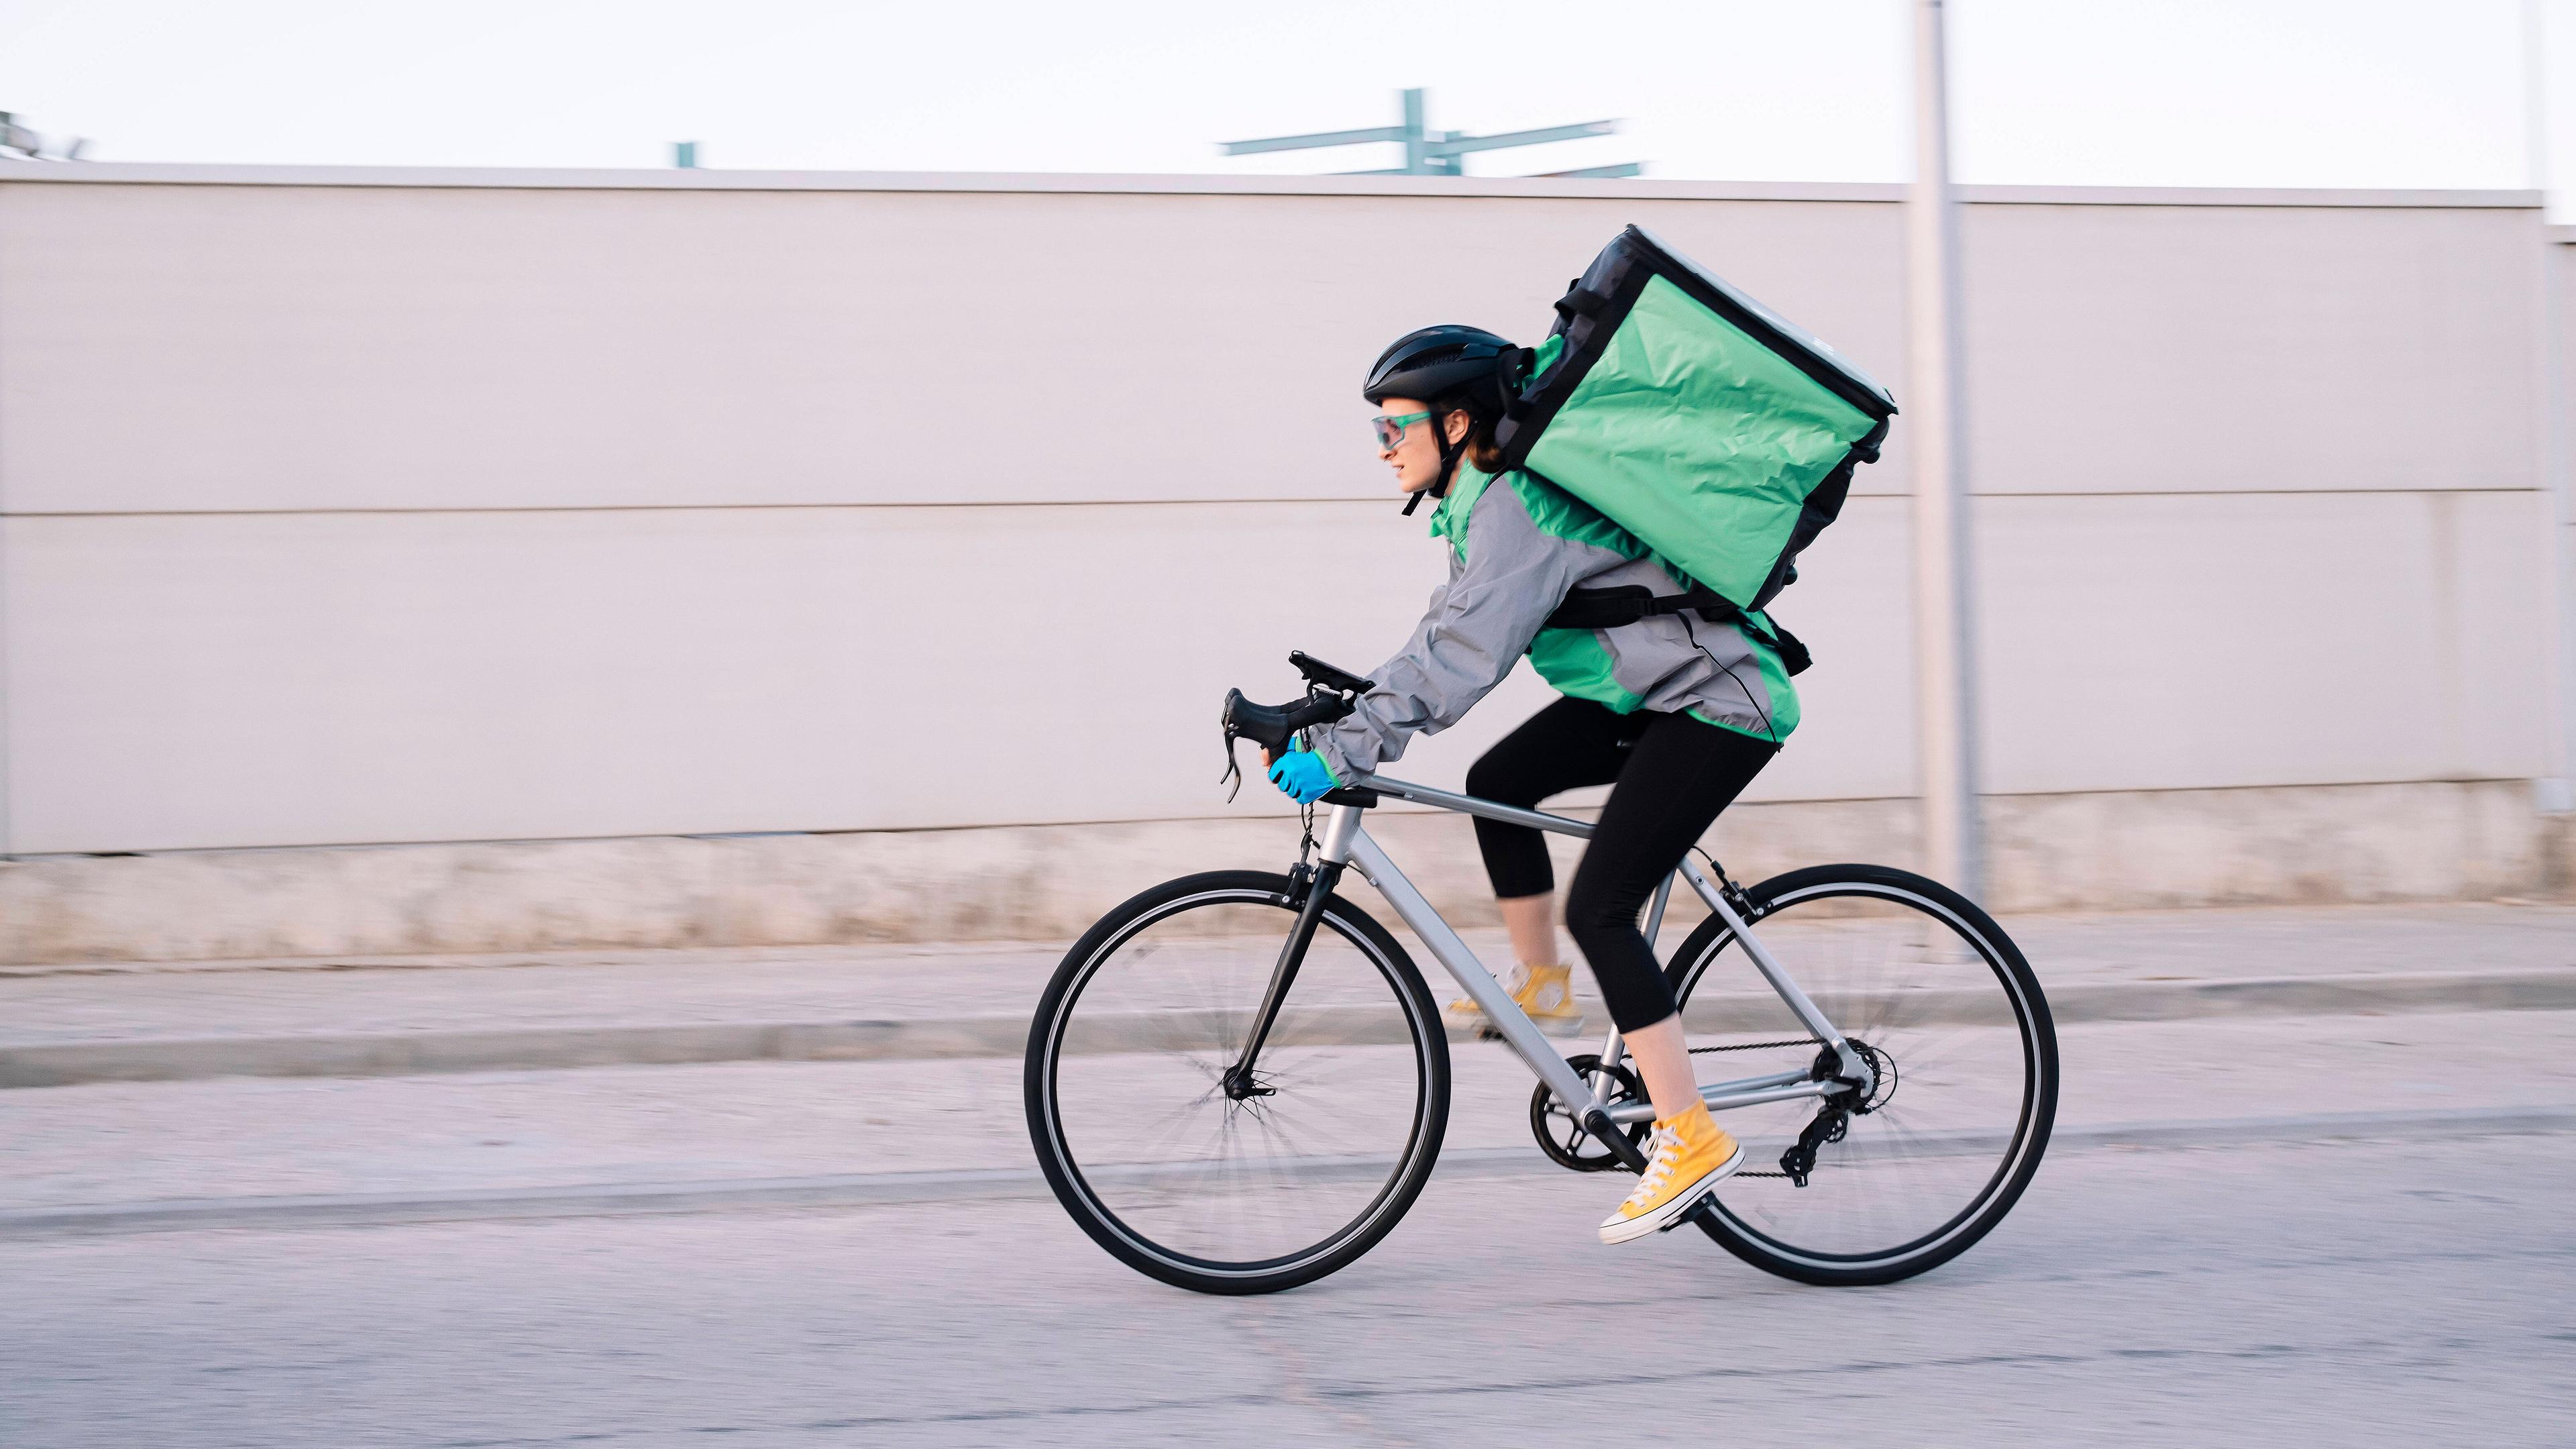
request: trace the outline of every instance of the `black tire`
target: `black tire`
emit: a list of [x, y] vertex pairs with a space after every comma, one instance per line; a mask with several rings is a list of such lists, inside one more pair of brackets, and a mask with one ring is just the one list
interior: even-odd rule
[[[1136, 895], [1100, 920], [1067, 953], [1043, 995], [1031, 1027], [1024, 1071], [1025, 1107], [1035, 1155], [1058, 1200], [1093, 1241], [1131, 1268], [1172, 1285], [1210, 1294], [1261, 1294], [1303, 1285], [1348, 1266], [1389, 1233], [1416, 1199], [1436, 1162], [1449, 1110], [1450, 1062], [1438, 1010], [1418, 970], [1390, 933], [1341, 895], [1328, 902], [1295, 988], [1260, 1060], [1273, 1094], [1246, 1104], [1226, 1100], [1212, 1072], [1233, 1060], [1293, 919], [1284, 875], [1231, 870], [1179, 878]], [[1158, 1220], [1209, 1201], [1222, 1189], [1235, 1210], [1204, 1226]], [[1174, 998], [1187, 974], [1208, 989], [1179, 995], [1189, 1010], [1120, 1010], [1121, 1005]], [[1169, 1155], [1172, 1138], [1196, 1138], [1213, 1121], [1217, 1138], [1194, 1160]], [[1331, 1230], [1246, 1223], [1252, 1214], [1294, 1215], [1299, 1211]], [[1324, 1135], [1360, 1144], [1356, 1152], [1309, 1153], [1306, 1145]], [[1288, 1131], [1291, 1110], [1320, 1102], [1333, 1109]], [[1256, 1137], [1294, 1150], [1233, 1157]], [[1232, 933], [1195, 933], [1188, 918], [1237, 927]], [[1275, 933], [1244, 935], [1266, 913], [1277, 916]], [[1142, 1077], [1129, 1111], [1125, 1074]], [[1130, 1143], [1150, 1138], [1150, 1149], [1132, 1162]], [[1159, 1118], [1143, 1115], [1175, 1099], [1181, 1104]]]
[[[1830, 865], [1793, 871], [1750, 888], [1751, 923], [1772, 922], [1761, 938], [1846, 1036], [1890, 1053], [1896, 1073], [1891, 1097], [1848, 1123], [1849, 1138], [1823, 1146], [1809, 1186], [1793, 1186], [1779, 1159], [1818, 1106], [1813, 1101], [1742, 1110], [1721, 1120], [1747, 1142], [1748, 1168], [1722, 1184], [1713, 1207], [1696, 1219], [1710, 1236], [1747, 1263], [1798, 1282], [1829, 1286], [1885, 1284], [1923, 1273], [1954, 1258], [1994, 1229], [2027, 1188], [2046, 1149], [2058, 1096], [2059, 1064], [2053, 1022], [2042, 990], [2018, 948], [1985, 911], [1947, 887], [1909, 872], [1868, 865]], [[1666, 971], [1682, 1001], [1707, 988], [1711, 965], [1728, 960], [1745, 973], [1745, 993], [1690, 1018], [1695, 1053], [1716, 1035], [1788, 1039], [1718, 1049], [1770, 1053], [1768, 1058], [1697, 1055], [1703, 1080], [1737, 1074], [1707, 1064], [1742, 1061], [1748, 1077], [1816, 1055], [1817, 1044], [1759, 977], [1721, 920], [1711, 917], [1674, 954]], [[1924, 962], [1887, 970], [1877, 983], [1810, 979], [1835, 940], [1901, 939], [1922, 932]], [[1942, 1105], [1921, 1131], [1903, 1124], [1929, 1097]]]

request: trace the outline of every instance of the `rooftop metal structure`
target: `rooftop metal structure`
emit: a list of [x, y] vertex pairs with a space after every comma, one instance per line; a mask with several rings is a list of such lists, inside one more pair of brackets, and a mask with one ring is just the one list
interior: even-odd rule
[[[1402, 121], [1399, 125], [1221, 143], [1221, 153], [1230, 156], [1396, 142], [1404, 147], [1404, 165], [1334, 174], [1464, 176], [1463, 158], [1469, 153], [1612, 135], [1621, 124], [1614, 119], [1480, 136], [1431, 129], [1427, 123], [1426, 90], [1414, 87], [1401, 92]], [[1536, 174], [1556, 178], [1625, 178], [1643, 175], [1643, 163], [1632, 162]]]
[[86, 139], [76, 138], [65, 140], [51, 139], [24, 125], [15, 113], [0, 110], [0, 155], [43, 160], [80, 160], [87, 145]]

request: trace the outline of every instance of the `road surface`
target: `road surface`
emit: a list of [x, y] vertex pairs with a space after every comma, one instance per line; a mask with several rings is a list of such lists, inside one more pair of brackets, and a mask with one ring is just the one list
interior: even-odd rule
[[1615, 1183], [1552, 1172], [1437, 1177], [1407, 1223], [1354, 1269], [1289, 1295], [1233, 1300], [1194, 1297], [1130, 1274], [1081, 1237], [1050, 1200], [1003, 1194], [863, 1207], [27, 1237], [0, 1244], [0, 1442], [13, 1446], [642, 1446], [1675, 1443], [2543, 1445], [2576, 1441], [2576, 1136], [2540, 1134], [2444, 1139], [2413, 1130], [2409, 1141], [2241, 1142], [2204, 1148], [2061, 1152], [1996, 1236], [1935, 1275], [1885, 1289], [1822, 1291], [1767, 1278], [1686, 1231], [1614, 1251], [1591, 1241]]

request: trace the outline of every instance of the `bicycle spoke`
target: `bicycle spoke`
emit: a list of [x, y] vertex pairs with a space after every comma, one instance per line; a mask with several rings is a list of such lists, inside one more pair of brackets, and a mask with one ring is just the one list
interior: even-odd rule
[[[1888, 1069], [1867, 1110], [1848, 1117], [1841, 1141], [1819, 1143], [1807, 1186], [1798, 1186], [1774, 1165], [1817, 1117], [1818, 1108], [1756, 1109], [1732, 1120], [1756, 1161], [1719, 1189], [1721, 1212], [1763, 1249], [1812, 1261], [1889, 1262], [1941, 1237], [1995, 1198], [2031, 1105], [2029, 1061], [2012, 991], [1997, 961], [1916, 895], [1827, 885], [1776, 900], [1753, 928], [1787, 973], [1834, 1018], [1839, 1029]], [[1692, 992], [1741, 989], [1735, 973], [1751, 965], [1741, 942], [1728, 939], [1686, 981]], [[1758, 1073], [1768, 1053], [1731, 1054], [1721, 1050], [1693, 1056], [1702, 1082]]]
[[[1267, 895], [1212, 902], [1144, 925], [1098, 959], [1065, 1009], [1067, 1041], [1092, 1044], [1055, 1059], [1052, 1102], [1066, 1153], [1095, 1203], [1128, 1235], [1186, 1259], [1222, 1264], [1263, 1264], [1327, 1246], [1367, 1219], [1414, 1154], [1423, 1101], [1418, 1032], [1425, 1031], [1379, 957], [1329, 915], [1315, 936], [1252, 1073], [1249, 1095], [1231, 1095], [1226, 1086], [1270, 981], [1291, 915]], [[1147, 1024], [1128, 1038], [1143, 1050], [1103, 1050], [1123, 1021]]]

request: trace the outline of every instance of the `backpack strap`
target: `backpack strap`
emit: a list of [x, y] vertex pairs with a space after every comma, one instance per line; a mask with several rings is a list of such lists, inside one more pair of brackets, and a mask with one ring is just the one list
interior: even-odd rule
[[1703, 586], [1682, 594], [1658, 596], [1646, 586], [1633, 585], [1601, 589], [1574, 589], [1544, 622], [1541, 628], [1594, 630], [1620, 627], [1653, 616], [1693, 612], [1709, 622], [1731, 623], [1778, 655], [1785, 673], [1794, 676], [1811, 666], [1813, 657], [1801, 641], [1775, 621], [1767, 630], [1731, 601]]

